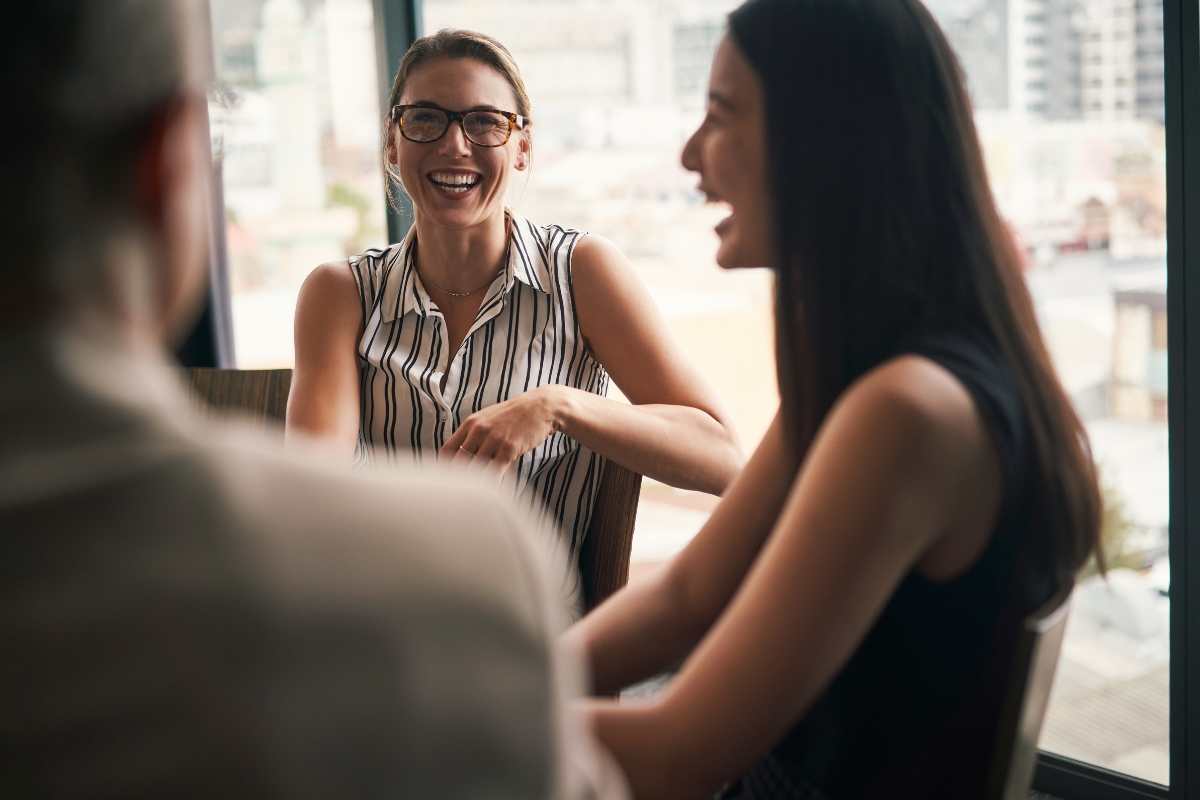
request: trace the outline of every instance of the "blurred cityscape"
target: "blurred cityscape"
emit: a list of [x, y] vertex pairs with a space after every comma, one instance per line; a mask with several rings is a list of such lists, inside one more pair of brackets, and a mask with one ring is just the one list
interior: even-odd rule
[[[1078, 592], [1042, 745], [1051, 750], [1163, 783], [1167, 781], [1167, 442], [1165, 161], [1161, 0], [930, 0], [929, 5], [961, 57], [993, 192], [1024, 254], [1027, 280], [1059, 375], [1085, 420], [1106, 487], [1106, 542], [1115, 571], [1108, 581], [1087, 577]], [[777, 409], [770, 308], [771, 278], [764, 271], [725, 273], [715, 265], [715, 222], [726, 212], [705, 204], [678, 160], [682, 144], [702, 119], [709, 64], [734, 3], [727, 0], [424, 0], [424, 29], [470, 28], [494, 35], [515, 54], [533, 100], [533, 168], [513, 184], [508, 203], [532, 221], [567, 225], [607, 236], [624, 250], [653, 293], [672, 330], [730, 407], [749, 451], [756, 445]], [[222, 153], [237, 355], [241, 367], [290, 366], [295, 291], [313, 266], [385, 242], [382, 174], [379, 163], [380, 110], [372, 0], [212, 0], [219, 89], [210, 106], [215, 147]], [[647, 482], [634, 543], [635, 576], [672, 557], [703, 524], [714, 500]]]
[[214, 147], [222, 156], [236, 356], [241, 367], [290, 365], [292, 358], [292, 318], [299, 284], [316, 265], [386, 243], [382, 170], [380, 162], [380, 116], [372, 0], [330, 0], [310, 4], [295, 0], [211, 0], [219, 88], [209, 104]]

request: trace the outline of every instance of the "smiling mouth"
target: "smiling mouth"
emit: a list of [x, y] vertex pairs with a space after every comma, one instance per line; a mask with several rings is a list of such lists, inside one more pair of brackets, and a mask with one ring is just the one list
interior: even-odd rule
[[479, 183], [481, 176], [476, 173], [465, 174], [461, 173], [445, 173], [435, 172], [428, 175], [429, 180], [440, 188], [448, 192], [459, 194], [469, 192]]

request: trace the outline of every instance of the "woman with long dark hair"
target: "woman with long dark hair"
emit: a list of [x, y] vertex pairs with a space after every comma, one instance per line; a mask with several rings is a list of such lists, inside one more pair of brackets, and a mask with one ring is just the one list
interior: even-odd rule
[[658, 574], [617, 594], [566, 634], [590, 657], [597, 691], [613, 691], [685, 660], [672, 684], [653, 702], [638, 707], [593, 700], [591, 719], [641, 798], [722, 796], [729, 798], [979, 797], [983, 787], [1021, 620], [1071, 583], [1080, 565], [1097, 553], [1101, 503], [1085, 433], [1053, 371], [1010, 240], [990, 194], [961, 72], [943, 34], [918, 0], [752, 0], [734, 12], [713, 64], [707, 117], [682, 155], [711, 199], [728, 202], [733, 213], [718, 226], [722, 267], [771, 266], [776, 274], [777, 363], [782, 402], [780, 413], [752, 459], [693, 543]]

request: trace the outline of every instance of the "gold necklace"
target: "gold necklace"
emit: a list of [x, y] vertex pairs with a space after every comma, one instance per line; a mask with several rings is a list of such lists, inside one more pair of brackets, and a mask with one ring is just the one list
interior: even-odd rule
[[[432, 282], [427, 279], [416, 265], [416, 243], [414, 243], [413, 261], [415, 270], [423, 283], [446, 295], [454, 297], [468, 297], [481, 291], [489, 287], [500, 274], [504, 272], [507, 266], [507, 258], [505, 265], [498, 270], [488, 281], [487, 283], [474, 290], [464, 293], [453, 292], [445, 289]], [[512, 222], [506, 210], [505, 216], [506, 228], [506, 242], [511, 236], [511, 228]]]
[[488, 282], [476, 289], [465, 293], [453, 292], [445, 289], [432, 282], [422, 274], [418, 267], [416, 270], [423, 283], [446, 295], [454, 297], [468, 297], [489, 287], [500, 274], [504, 272], [503, 266], [496, 274], [489, 278]]

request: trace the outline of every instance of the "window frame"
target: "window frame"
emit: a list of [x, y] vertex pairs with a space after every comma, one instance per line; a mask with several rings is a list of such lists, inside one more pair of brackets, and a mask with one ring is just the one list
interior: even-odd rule
[[1200, 405], [1188, 395], [1191, 385], [1200, 393], [1200, 363], [1186, 357], [1189, 352], [1200, 352], [1200, 326], [1188, 326], [1190, 314], [1200, 319], [1200, 280], [1188, 282], [1189, 274], [1200, 273], [1200, 242], [1191, 242], [1200, 232], [1200, 4], [1178, 0], [1163, 0], [1164, 80], [1166, 120], [1168, 254], [1167, 258], [1168, 358], [1169, 475], [1169, 536], [1171, 612], [1170, 627], [1170, 785], [1167, 796], [1181, 800], [1200, 792], [1200, 733], [1190, 721], [1200, 721], [1200, 671], [1200, 649], [1200, 537], [1200, 463]]
[[[223, 161], [215, 157], [211, 166], [209, 197], [209, 217], [207, 229], [209, 265], [209, 286], [195, 324], [188, 335], [182, 340], [174, 353], [181, 366], [231, 369], [236, 367], [236, 354], [234, 348], [228, 256], [225, 232], [225, 207], [223, 189]], [[210, 59], [206, 67], [210, 84], [216, 80], [211, 18], [209, 2], [205, 0], [203, 4], [205, 47]], [[209, 128], [207, 105], [204, 111], [204, 125]]]
[[[380, 119], [387, 118], [392, 110], [388, 100], [393, 79], [399, 67], [401, 58], [414, 41], [423, 35], [423, 0], [373, 0], [375, 14], [376, 58], [378, 67], [380, 100]], [[388, 243], [399, 243], [413, 223], [413, 210], [402, 189], [393, 187], [398, 196], [396, 204], [386, 203]], [[384, 173], [385, 185], [391, 179]]]

